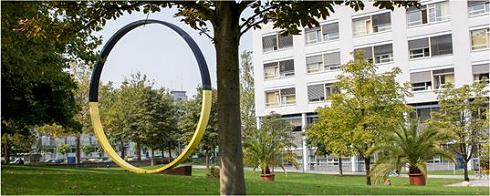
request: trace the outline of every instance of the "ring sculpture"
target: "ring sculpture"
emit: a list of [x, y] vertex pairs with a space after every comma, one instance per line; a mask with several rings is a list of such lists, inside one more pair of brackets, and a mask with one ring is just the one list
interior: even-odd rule
[[[114, 162], [119, 166], [131, 172], [138, 173], [158, 173], [171, 168], [177, 165], [186, 159], [198, 145], [204, 134], [208, 121], [211, 109], [212, 93], [209, 71], [203, 55], [201, 51], [193, 39], [184, 31], [180, 28], [170, 23], [157, 20], [141, 20], [128, 24], [115, 33], [104, 46], [98, 59], [92, 74], [89, 93], [89, 106], [91, 119], [97, 139], [102, 147], [112, 160]], [[190, 47], [197, 61], [201, 75], [202, 85], [202, 101], [201, 114], [195, 131], [189, 143], [182, 153], [179, 156], [169, 163], [160, 168], [148, 170], [136, 167], [130, 164], [120, 157], [112, 147], [109, 142], [105, 133], [100, 119], [98, 101], [98, 94], [99, 82], [103, 67], [108, 56], [116, 43], [126, 34], [137, 27], [147, 24], [151, 24], [153, 23], [163, 25], [170, 28], [179, 34], [186, 42]]]

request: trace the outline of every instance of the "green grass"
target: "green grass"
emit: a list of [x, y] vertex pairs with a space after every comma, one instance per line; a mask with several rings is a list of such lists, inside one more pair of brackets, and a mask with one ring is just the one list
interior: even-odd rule
[[[88, 168], [13, 166], [3, 166], [1, 177], [1, 194], [219, 194], [219, 180], [214, 178], [206, 177], [207, 171], [202, 169], [193, 169], [193, 176], [179, 176], [148, 174], [134, 174], [115, 168]], [[264, 182], [260, 181], [258, 173], [247, 171], [246, 178], [247, 194], [254, 194], [368, 194], [454, 194], [463, 195], [474, 194], [489, 195], [488, 187], [445, 187], [444, 185], [461, 181], [457, 179], [429, 179], [427, 186], [408, 186], [408, 178], [392, 178], [392, 186], [375, 185], [366, 187], [364, 176], [349, 176], [341, 177], [333, 175], [289, 173], [285, 175], [277, 172], [276, 182]]]
[[[437, 175], [464, 175], [464, 171], [462, 170], [456, 170], [454, 174], [453, 171], [454, 170], [438, 170], [436, 171], [429, 171], [428, 174]], [[470, 170], [468, 171], [469, 175], [475, 175], [476, 173], [476, 171], [472, 170]]]

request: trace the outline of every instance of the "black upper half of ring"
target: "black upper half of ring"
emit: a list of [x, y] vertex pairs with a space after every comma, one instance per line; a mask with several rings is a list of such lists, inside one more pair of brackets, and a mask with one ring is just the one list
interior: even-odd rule
[[193, 39], [184, 30], [177, 26], [173, 24], [163, 21], [150, 19], [146, 20], [141, 20], [133, 22], [125, 26], [116, 32], [109, 40], [104, 46], [98, 59], [92, 74], [91, 79], [89, 94], [89, 102], [98, 102], [98, 91], [100, 78], [102, 71], [103, 67], [108, 56], [115, 45], [120, 39], [130, 31], [140, 26], [154, 23], [163, 25], [170, 28], [176, 32], [184, 39], [191, 49], [197, 61], [201, 76], [203, 90], [212, 90], [208, 67], [204, 57], [200, 49]]

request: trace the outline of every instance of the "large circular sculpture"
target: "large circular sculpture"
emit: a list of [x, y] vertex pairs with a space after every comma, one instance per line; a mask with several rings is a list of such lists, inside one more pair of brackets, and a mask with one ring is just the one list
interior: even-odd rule
[[[138, 173], [158, 173], [171, 168], [177, 165], [186, 159], [198, 145], [204, 134], [205, 129], [207, 125], [211, 109], [212, 95], [212, 91], [209, 72], [206, 62], [201, 51], [193, 39], [184, 31], [180, 28], [172, 24], [167, 22], [149, 19], [151, 20], [142, 20], [131, 23], [125, 26], [115, 33], [104, 46], [98, 59], [92, 74], [89, 93], [89, 106], [92, 124], [99, 143], [111, 159], [119, 166], [131, 172]], [[180, 155], [171, 162], [159, 168], [149, 170], [136, 167], [127, 162], [119, 156], [110, 144], [105, 133], [100, 119], [98, 103], [98, 97], [99, 81], [106, 59], [116, 43], [126, 34], [130, 31], [145, 24], [160, 24], [170, 28], [179, 34], [186, 42], [190, 47], [197, 61], [201, 75], [202, 85], [202, 101], [201, 114], [195, 131], [188, 145]]]

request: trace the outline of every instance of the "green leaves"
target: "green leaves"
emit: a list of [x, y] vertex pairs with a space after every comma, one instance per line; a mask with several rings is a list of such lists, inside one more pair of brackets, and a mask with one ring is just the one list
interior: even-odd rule
[[426, 175], [427, 171], [426, 164], [436, 156], [440, 156], [454, 162], [453, 154], [448, 152], [441, 147], [447, 137], [445, 133], [426, 125], [419, 126], [417, 121], [412, 121], [408, 126], [401, 124], [394, 131], [394, 132], [388, 135], [388, 139], [386, 143], [382, 143], [372, 147], [369, 151], [373, 153], [378, 153], [380, 157], [377, 162], [371, 173], [377, 182], [387, 177], [388, 174], [394, 170], [400, 171], [401, 168], [408, 165], [410, 171], [419, 171]]
[[244, 163], [255, 168], [259, 167], [262, 171], [263, 174], [267, 173], [270, 167], [279, 166], [285, 171], [284, 168], [283, 161], [293, 164], [293, 166], [298, 167], [299, 163], [298, 163], [294, 154], [290, 149], [295, 146], [293, 142], [293, 137], [291, 132], [292, 128], [288, 122], [281, 118], [279, 114], [272, 113], [269, 115], [264, 117], [260, 129], [251, 129], [246, 132], [243, 142], [244, 156]]
[[369, 157], [368, 148], [382, 141], [387, 133], [395, 127], [403, 118], [403, 113], [409, 111], [410, 108], [404, 104], [404, 98], [408, 91], [407, 87], [396, 82], [394, 78], [399, 74], [399, 69], [395, 68], [394, 70], [381, 74], [376, 74], [377, 66], [363, 59], [364, 55], [360, 52], [353, 52], [353, 60], [342, 66], [342, 73], [335, 84], [341, 90], [341, 94], [335, 94], [330, 97], [331, 106], [317, 109], [319, 116], [319, 121], [314, 124], [307, 132], [308, 137], [318, 142], [322, 142], [329, 151], [336, 155], [349, 155], [354, 151], [363, 157]]

